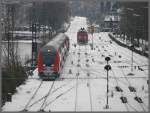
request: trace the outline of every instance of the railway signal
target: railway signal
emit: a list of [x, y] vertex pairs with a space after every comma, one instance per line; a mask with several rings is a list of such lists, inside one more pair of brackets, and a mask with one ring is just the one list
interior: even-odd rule
[[109, 85], [108, 81], [109, 83], [108, 77], [108, 73], [110, 69], [111, 71], [111, 67], [108, 63], [111, 59], [110, 57], [106, 57], [105, 60], [106, 62], [107, 60], [107, 65], [103, 68], [107, 71], [107, 103], [105, 107], [107, 110], [109, 108], [108, 101], [108, 96], [109, 89]]
[[104, 68], [107, 72], [107, 100], [106, 109], [110, 108], [109, 107], [108, 102], [108, 95], [109, 89], [109, 85], [108, 80], [109, 82], [108, 77], [108, 71], [111, 70], [111, 66], [110, 65], [106, 65]]
[[107, 65], [109, 60], [110, 62], [111, 58], [110, 57], [106, 57], [105, 60], [106, 62], [107, 60]]

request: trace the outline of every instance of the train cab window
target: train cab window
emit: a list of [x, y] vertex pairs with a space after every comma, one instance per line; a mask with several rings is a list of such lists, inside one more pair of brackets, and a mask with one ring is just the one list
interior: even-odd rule
[[43, 64], [47, 65], [45, 66], [50, 66], [55, 63], [56, 53], [56, 51], [52, 51], [48, 50], [47, 51], [43, 51], [42, 54], [43, 60]]

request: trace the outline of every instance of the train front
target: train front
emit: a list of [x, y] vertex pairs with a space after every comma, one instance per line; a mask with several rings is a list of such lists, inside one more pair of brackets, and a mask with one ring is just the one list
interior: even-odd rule
[[77, 43], [80, 44], [84, 44], [88, 43], [88, 35], [87, 31], [83, 28], [82, 28], [78, 31], [77, 36]]
[[58, 53], [56, 49], [52, 47], [46, 47], [42, 48], [39, 52], [38, 57], [38, 71], [40, 78], [42, 78], [44, 80], [55, 80], [58, 76], [59, 78], [59, 57]]

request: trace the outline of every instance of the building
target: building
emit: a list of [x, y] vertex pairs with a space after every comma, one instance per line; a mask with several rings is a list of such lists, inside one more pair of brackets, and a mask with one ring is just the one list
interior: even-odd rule
[[118, 27], [120, 20], [120, 16], [118, 15], [106, 15], [104, 19], [104, 23], [102, 25], [102, 31], [108, 32], [113, 31], [118, 28]]

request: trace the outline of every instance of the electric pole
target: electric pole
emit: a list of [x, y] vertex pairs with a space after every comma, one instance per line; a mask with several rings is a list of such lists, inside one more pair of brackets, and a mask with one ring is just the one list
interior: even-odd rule
[[35, 7], [35, 2], [33, 2], [32, 11], [32, 62], [31, 66], [33, 69], [36, 65], [37, 51], [37, 39], [36, 41], [37, 35], [37, 26], [36, 19], [37, 21], [35, 11], [36, 10]]

